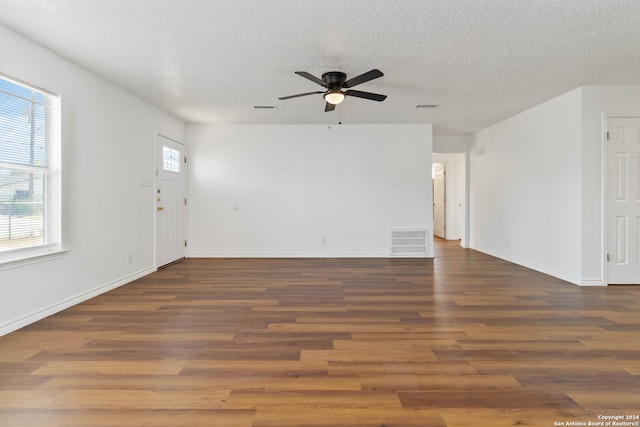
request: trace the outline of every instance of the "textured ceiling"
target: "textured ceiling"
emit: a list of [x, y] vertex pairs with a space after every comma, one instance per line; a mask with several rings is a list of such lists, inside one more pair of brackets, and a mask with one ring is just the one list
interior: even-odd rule
[[[463, 134], [476, 131], [565, 92], [584, 85], [640, 85], [640, 2], [636, 0], [348, 0], [108, 0], [0, 0], [0, 23], [188, 123], [290, 123], [294, 124], [351, 123], [433, 123], [437, 134]], [[386, 75], [356, 88], [389, 95], [382, 104], [350, 97], [332, 113], [325, 113], [322, 95], [279, 101], [277, 97], [322, 89], [292, 72], [302, 70], [318, 76], [327, 71], [344, 71], [350, 78], [376, 67]], [[436, 110], [416, 110], [416, 104], [441, 104]], [[253, 105], [277, 105], [277, 110], [255, 110]]]

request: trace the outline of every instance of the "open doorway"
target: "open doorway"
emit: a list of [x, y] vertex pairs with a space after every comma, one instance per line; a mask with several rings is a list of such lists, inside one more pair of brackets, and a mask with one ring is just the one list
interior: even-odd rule
[[433, 230], [434, 236], [444, 239], [446, 238], [446, 164], [442, 163], [433, 163], [432, 168], [433, 196]]
[[[436, 228], [440, 226], [436, 222], [437, 215], [443, 214], [443, 224], [442, 237], [447, 240], [459, 240], [462, 247], [467, 247], [466, 206], [466, 155], [463, 153], [432, 153], [432, 161], [434, 165], [434, 236], [438, 236]], [[438, 205], [438, 212], [436, 212], [436, 203], [441, 203], [435, 201], [441, 197], [436, 196], [436, 164], [442, 165], [443, 181], [442, 210]]]

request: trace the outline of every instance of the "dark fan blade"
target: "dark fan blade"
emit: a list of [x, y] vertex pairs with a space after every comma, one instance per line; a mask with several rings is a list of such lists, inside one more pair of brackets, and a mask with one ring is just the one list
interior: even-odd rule
[[349, 90], [345, 92], [346, 95], [361, 98], [372, 100], [380, 102], [386, 99], [388, 97], [385, 95], [377, 94], [368, 92], [364, 92], [355, 90]]
[[335, 110], [335, 104], [332, 104], [327, 102], [325, 108], [325, 112], [329, 112]]
[[299, 94], [283, 97], [277, 98], [280, 100], [285, 100], [293, 98], [305, 96], [315, 94], [321, 94], [326, 92], [320, 91], [314, 91], [316, 92], [311, 92]]
[[370, 71], [363, 74], [350, 79], [345, 82], [342, 86], [344, 88], [349, 88], [383, 76], [384, 75], [379, 69], [374, 69]]
[[299, 75], [312, 81], [322, 86], [327, 88], [329, 87], [327, 83], [320, 79], [314, 76], [307, 72], [303, 71], [296, 71], [295, 74]]

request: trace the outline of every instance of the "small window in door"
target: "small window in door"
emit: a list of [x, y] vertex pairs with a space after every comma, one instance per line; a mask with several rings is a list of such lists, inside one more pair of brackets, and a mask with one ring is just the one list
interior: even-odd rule
[[163, 171], [173, 172], [180, 173], [180, 152], [165, 146], [163, 146]]

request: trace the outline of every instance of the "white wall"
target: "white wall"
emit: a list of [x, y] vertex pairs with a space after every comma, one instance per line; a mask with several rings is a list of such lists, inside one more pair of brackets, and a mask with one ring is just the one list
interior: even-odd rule
[[432, 125], [343, 125], [339, 126], [277, 125], [248, 125], [242, 126], [188, 125], [189, 154], [192, 160], [189, 166], [188, 253], [190, 257], [271, 256], [285, 257], [324, 256], [389, 256], [389, 234], [391, 228], [416, 229], [432, 228], [431, 164]]
[[434, 152], [432, 156], [433, 163], [444, 163], [446, 173], [445, 184], [445, 213], [446, 217], [445, 230], [445, 238], [448, 240], [461, 240], [461, 246], [466, 247], [466, 208], [467, 204], [466, 197], [466, 162], [464, 153], [436, 153]]
[[[0, 335], [23, 326], [47, 315], [148, 273], [154, 269], [153, 141], [155, 133], [159, 132], [179, 141], [185, 141], [185, 125], [22, 37], [0, 26], [0, 38], [4, 47], [0, 59], [0, 72], [61, 94], [62, 105], [62, 245], [69, 250], [62, 258], [0, 271]], [[125, 261], [128, 253], [134, 258], [130, 264]]]
[[474, 135], [470, 153], [470, 201], [471, 247], [581, 285], [606, 285], [605, 202], [603, 188], [603, 136], [606, 117], [640, 117], [640, 87], [583, 87], [542, 104]]
[[551, 100], [477, 133], [474, 137], [470, 152], [470, 247], [552, 275], [574, 283], [582, 283], [582, 172], [581, 164], [582, 142], [582, 92], [578, 89]]
[[468, 152], [472, 142], [472, 135], [433, 135], [433, 153], [466, 153]]

